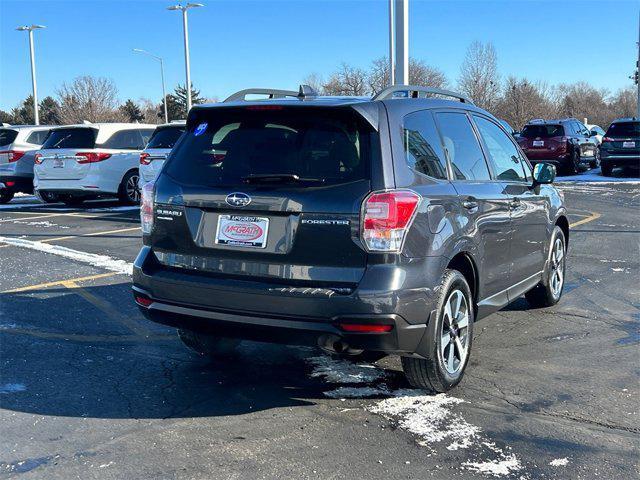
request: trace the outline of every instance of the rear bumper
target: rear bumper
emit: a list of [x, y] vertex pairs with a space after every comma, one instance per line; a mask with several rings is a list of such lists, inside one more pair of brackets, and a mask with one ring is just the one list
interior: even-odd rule
[[33, 181], [32, 177], [0, 175], [0, 190], [7, 190], [12, 192], [33, 193]]
[[87, 194], [87, 196], [94, 195], [108, 195], [113, 196], [117, 195], [117, 185], [114, 186], [114, 182], [107, 181], [99, 175], [90, 174], [81, 179], [44, 179], [40, 178], [36, 175], [34, 179], [34, 188], [38, 190], [50, 191], [54, 191], [58, 193], [67, 193], [77, 195]]
[[[424, 286], [413, 288], [405, 283], [402, 289], [373, 291], [362, 285], [367, 283], [366, 277], [355, 290], [347, 294], [331, 293], [330, 289], [315, 288], [298, 288], [295, 292], [278, 284], [255, 286], [253, 282], [214, 278], [194, 272], [181, 272], [158, 266], [150, 247], [143, 247], [134, 265], [133, 278], [134, 296], [140, 295], [150, 300], [151, 304], [145, 307], [138, 304], [145, 317], [155, 322], [179, 328], [250, 340], [292, 344], [315, 345], [327, 338], [340, 339], [354, 348], [403, 354], [415, 354], [425, 332], [427, 323], [435, 306], [433, 290]], [[340, 325], [345, 323], [389, 325], [392, 329], [387, 332], [348, 333]], [[423, 271], [424, 264], [411, 266]], [[374, 272], [372, 277], [380, 277], [380, 272]], [[437, 259], [434, 263], [439, 269], [441, 264]]]
[[636, 155], [623, 155], [609, 154], [608, 152], [601, 150], [601, 161], [612, 166], [623, 166], [640, 168], [640, 153]]

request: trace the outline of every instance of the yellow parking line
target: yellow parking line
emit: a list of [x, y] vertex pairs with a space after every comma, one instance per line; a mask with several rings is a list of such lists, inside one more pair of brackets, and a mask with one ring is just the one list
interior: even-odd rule
[[109, 273], [105, 273], [82, 277], [75, 278], [71, 279], [65, 279], [49, 282], [12, 289], [1, 292], [0, 293], [14, 293], [41, 289], [62, 284], [69, 281], [76, 282], [82, 282], [97, 279], [118, 275], [120, 275], [114, 271]]
[[580, 220], [569, 225], [571, 228], [588, 223], [597, 219], [601, 217], [601, 214], [596, 212], [592, 212], [589, 216]]
[[73, 281], [69, 280], [59, 283], [67, 288], [72, 290], [104, 313], [110, 319], [123, 325], [138, 335], [145, 336], [151, 334], [149, 330], [124, 315], [117, 314], [113, 305], [106, 301], [94, 295]]
[[140, 227], [132, 227], [134, 228], [129, 228], [106, 231], [94, 232], [85, 234], [66, 236], [46, 239], [39, 241], [42, 243], [46, 243], [55, 241], [59, 241], [77, 238], [81, 237], [96, 236], [105, 235], [115, 233], [129, 232], [131, 231], [140, 230]]

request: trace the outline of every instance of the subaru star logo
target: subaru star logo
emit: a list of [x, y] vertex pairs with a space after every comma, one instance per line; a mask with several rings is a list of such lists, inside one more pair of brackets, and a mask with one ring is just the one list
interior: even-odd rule
[[232, 206], [237, 207], [242, 207], [246, 206], [250, 204], [251, 200], [250, 196], [244, 193], [239, 192], [235, 192], [230, 194], [226, 196], [226, 203]]

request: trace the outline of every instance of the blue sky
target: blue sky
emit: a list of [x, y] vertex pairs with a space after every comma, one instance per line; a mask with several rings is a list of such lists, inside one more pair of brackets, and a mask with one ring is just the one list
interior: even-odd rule
[[[498, 52], [499, 69], [503, 76], [512, 74], [555, 83], [585, 80], [613, 91], [632, 84], [628, 77], [635, 67], [639, 1], [410, 1], [410, 55], [442, 69], [453, 83], [457, 77], [466, 48], [473, 40], [492, 41]], [[224, 97], [236, 90], [253, 86], [295, 88], [308, 73], [315, 72], [326, 76], [342, 62], [366, 67], [372, 59], [385, 55], [388, 49], [386, 0], [328, 0], [252, 1], [199, 0], [207, 5], [189, 14], [192, 81], [205, 97]], [[31, 92], [27, 33], [14, 31], [17, 25], [39, 23], [49, 28], [35, 32], [39, 98], [53, 94], [60, 84], [82, 74], [109, 77], [117, 84], [121, 100], [145, 97], [160, 100], [161, 94], [158, 64], [151, 59], [131, 52], [131, 48], [143, 48], [164, 57], [167, 81], [170, 90], [178, 83], [184, 83], [181, 13], [165, 10], [172, 0], [88, 0], [62, 1], [0, 0], [0, 109], [10, 109]]]

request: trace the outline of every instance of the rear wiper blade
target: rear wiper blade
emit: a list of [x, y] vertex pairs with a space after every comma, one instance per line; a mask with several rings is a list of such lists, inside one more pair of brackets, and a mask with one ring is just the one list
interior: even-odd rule
[[325, 180], [321, 178], [304, 178], [294, 174], [252, 174], [247, 176], [241, 177], [241, 180], [246, 183], [265, 183], [272, 182], [276, 183], [280, 182], [285, 183], [289, 182], [296, 183], [312, 182], [319, 183], [323, 183]]

